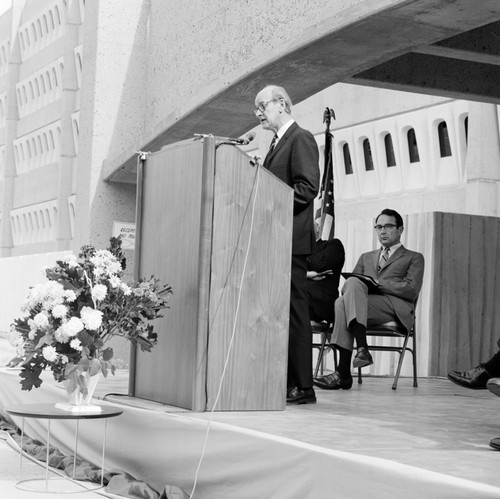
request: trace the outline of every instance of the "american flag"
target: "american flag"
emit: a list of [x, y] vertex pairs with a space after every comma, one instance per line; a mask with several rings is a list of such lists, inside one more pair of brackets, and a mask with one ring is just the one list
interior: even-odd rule
[[331, 118], [335, 119], [334, 111], [330, 108], [326, 108], [324, 115], [324, 122], [326, 122], [324, 160], [324, 169], [321, 187], [321, 216], [320, 229], [321, 239], [327, 241], [334, 238], [335, 226], [334, 201], [333, 157], [332, 152], [333, 135], [330, 131]]

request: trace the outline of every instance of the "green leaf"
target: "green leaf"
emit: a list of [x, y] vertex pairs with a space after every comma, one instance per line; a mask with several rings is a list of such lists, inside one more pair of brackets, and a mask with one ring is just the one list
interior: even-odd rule
[[29, 391], [33, 388], [38, 388], [42, 385], [42, 380], [40, 379], [40, 375], [43, 370], [43, 366], [26, 366], [21, 370], [20, 377], [22, 378], [21, 383], [22, 390], [26, 390]]
[[92, 359], [90, 362], [90, 367], [89, 372], [90, 376], [93, 376], [97, 374], [101, 371], [101, 362], [97, 359]]
[[104, 361], [108, 361], [112, 359], [113, 357], [113, 353], [114, 353], [112, 348], [108, 347], [102, 351], [102, 358]]

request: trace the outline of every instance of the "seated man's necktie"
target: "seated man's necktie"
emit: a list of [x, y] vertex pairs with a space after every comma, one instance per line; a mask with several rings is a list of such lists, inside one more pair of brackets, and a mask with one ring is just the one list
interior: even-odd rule
[[381, 255], [379, 260], [378, 271], [379, 272], [386, 266], [389, 258], [390, 247], [387, 247], [382, 250]]

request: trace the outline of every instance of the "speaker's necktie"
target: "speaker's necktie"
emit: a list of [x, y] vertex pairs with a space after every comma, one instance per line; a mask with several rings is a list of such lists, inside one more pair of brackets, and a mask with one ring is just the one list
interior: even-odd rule
[[271, 152], [273, 150], [278, 138], [278, 137], [276, 134], [274, 135], [269, 148], [269, 152]]
[[381, 255], [379, 261], [378, 272], [380, 272], [387, 264], [389, 257], [389, 253], [390, 249], [389, 247], [382, 249]]

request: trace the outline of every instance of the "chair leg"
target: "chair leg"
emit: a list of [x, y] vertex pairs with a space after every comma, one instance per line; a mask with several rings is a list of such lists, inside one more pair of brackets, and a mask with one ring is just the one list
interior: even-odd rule
[[401, 370], [404, 358], [405, 353], [407, 349], [407, 347], [409, 336], [406, 336], [402, 347], [399, 353], [400, 355], [397, 369], [396, 373], [392, 387], [393, 391], [397, 389], [397, 385]]
[[358, 368], [358, 384], [362, 384], [362, 379], [361, 368]]
[[414, 387], [418, 387], [417, 366], [417, 351], [416, 347], [415, 336], [413, 336], [413, 347], [412, 351], [413, 365], [413, 378], [414, 376], [413, 385]]
[[314, 375], [313, 377], [317, 378], [320, 366], [323, 374], [323, 367], [325, 348], [326, 348], [327, 336], [326, 334], [322, 333], [322, 340], [321, 345], [318, 351], [318, 356], [316, 365]]

